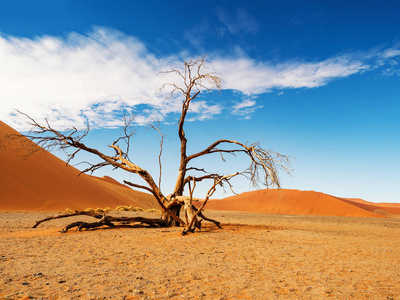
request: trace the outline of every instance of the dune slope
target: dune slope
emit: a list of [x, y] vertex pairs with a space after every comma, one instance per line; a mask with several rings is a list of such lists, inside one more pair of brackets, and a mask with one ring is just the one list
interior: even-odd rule
[[[54, 211], [63, 210], [67, 208], [80, 210], [88, 208], [107, 207], [114, 208], [119, 205], [131, 205], [146, 208], [155, 207], [155, 202], [152, 195], [136, 191], [109, 178], [99, 178], [83, 174], [78, 177], [79, 170], [71, 166], [66, 166], [65, 162], [45, 150], [36, 152], [25, 159], [24, 156], [36, 145], [27, 139], [23, 138], [2, 144], [0, 151], [0, 211]], [[0, 121], [0, 139], [9, 134], [18, 134], [15, 130]]]
[[368, 211], [386, 216], [391, 217], [393, 217], [400, 216], [400, 208], [399, 204], [395, 203], [372, 203], [361, 199], [339, 198], [341, 200], [348, 203], [365, 210]]
[[395, 206], [388, 208], [383, 205], [376, 204], [363, 201], [363, 203], [340, 198], [317, 192], [311, 191], [290, 190], [286, 189], [278, 190], [271, 189], [269, 190], [263, 190], [248, 192], [235, 196], [229, 197], [219, 200], [210, 200], [207, 205], [207, 209], [253, 212], [271, 214], [302, 215], [342, 216], [361, 217], [375, 217], [392, 216], [400, 212]]

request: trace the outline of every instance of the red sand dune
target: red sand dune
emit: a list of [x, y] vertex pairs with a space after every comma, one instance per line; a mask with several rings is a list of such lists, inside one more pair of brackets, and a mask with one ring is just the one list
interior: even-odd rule
[[374, 203], [368, 202], [364, 200], [359, 199], [339, 198], [343, 201], [368, 211], [386, 216], [393, 216], [400, 215], [400, 205], [396, 203]]
[[400, 203], [373, 203], [366, 201], [362, 199], [354, 198], [343, 198], [346, 200], [354, 202], [362, 203], [366, 204], [370, 204], [379, 205], [381, 207], [387, 207], [400, 208]]
[[[128, 205], [139, 206], [145, 208], [158, 207], [152, 195], [132, 190], [109, 177], [100, 178], [83, 174], [78, 177], [79, 171], [71, 166], [66, 166], [65, 162], [48, 152], [43, 150], [33, 154], [27, 159], [23, 159], [23, 155], [27, 153], [35, 144], [24, 138], [8, 142], [5, 148], [0, 148], [0, 211], [62, 211], [67, 208], [80, 210], [88, 208], [107, 207], [114, 208], [120, 205]], [[360, 199], [350, 199], [340, 198], [321, 193], [310, 191], [288, 190], [262, 190], [250, 192], [220, 200], [210, 200], [206, 208], [210, 209], [253, 212], [273, 214], [305, 215], [347, 216], [362, 217], [400, 217], [400, 204], [390, 203], [377, 204]], [[0, 139], [9, 134], [16, 134], [16, 131], [0, 121]]]
[[219, 200], [210, 200], [206, 207], [207, 209], [252, 212], [271, 214], [302, 215], [344, 216], [361, 217], [384, 217], [400, 215], [400, 210], [397, 204], [390, 205], [386, 203], [382, 205], [361, 200], [344, 199], [313, 191], [304, 191], [283, 189], [279, 190], [273, 189], [268, 190], [263, 190], [248, 192]]
[[[78, 177], [79, 170], [71, 166], [66, 166], [65, 162], [48, 152], [43, 150], [35, 153], [26, 159], [22, 158], [34, 144], [25, 138], [8, 142], [6, 146], [0, 149], [0, 211], [63, 211], [67, 208], [80, 210], [88, 208], [103, 208], [107, 207], [114, 208], [120, 205], [131, 205], [146, 208], [155, 207], [155, 201], [153, 196], [146, 193], [139, 192], [121, 184], [109, 177], [100, 178], [83, 174]], [[17, 134], [15, 130], [0, 121], [0, 139], [9, 134]]]

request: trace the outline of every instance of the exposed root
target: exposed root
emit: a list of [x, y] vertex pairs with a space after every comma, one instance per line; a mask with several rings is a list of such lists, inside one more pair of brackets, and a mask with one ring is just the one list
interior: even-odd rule
[[[139, 223], [142, 225], [146, 225], [150, 227], [168, 227], [168, 222], [165, 220], [152, 218], [136, 217], [118, 217], [108, 216], [91, 212], [79, 211], [73, 212], [75, 213], [58, 215], [46, 218], [42, 220], [37, 221], [33, 228], [35, 228], [40, 224], [46, 221], [55, 219], [71, 217], [79, 215], [85, 215], [100, 219], [99, 221], [95, 222], [86, 222], [80, 221], [71, 223], [64, 227], [59, 233], [65, 233], [72, 228], [77, 227], [77, 231], [81, 231], [84, 229], [88, 230], [98, 228], [103, 226], [114, 227], [124, 226], [131, 223]], [[120, 223], [117, 225], [113, 223]]]
[[[218, 228], [222, 229], [222, 225], [221, 227], [220, 222], [213, 219], [209, 218], [205, 216], [204, 215], [201, 211], [200, 213], [199, 211], [198, 216], [204, 220], [214, 223]], [[193, 210], [196, 212], [199, 210], [194, 206], [192, 206]], [[200, 222], [202, 221], [201, 219]], [[201, 226], [201, 223], [200, 224]], [[200, 230], [200, 227], [199, 228]]]
[[55, 219], [63, 218], [80, 215], [85, 215], [100, 219], [104, 216], [103, 215], [98, 213], [93, 212], [81, 211], [75, 211], [74, 213], [70, 213], [53, 216], [37, 221], [36, 220], [36, 224], [31, 228], [35, 228], [43, 222]]
[[74, 222], [68, 225], [61, 230], [60, 233], [65, 233], [70, 229], [74, 227], [78, 227], [83, 223], [85, 222], [80, 221], [78, 222]]
[[95, 228], [101, 227], [104, 225], [111, 227], [115, 227], [115, 225], [110, 221], [111, 217], [103, 215], [103, 217], [100, 221], [96, 222], [88, 223], [90, 222], [84, 222], [78, 221], [80, 222], [74, 222], [68, 225], [61, 230], [60, 233], [65, 233], [70, 229], [74, 227], [77, 227], [77, 231], [82, 231], [82, 229], [86, 229], [87, 230]]
[[[99, 214], [94, 212], [80, 211], [75, 211], [74, 213], [64, 214], [48, 217], [44, 219], [37, 221], [33, 228], [35, 228], [40, 224], [44, 222], [56, 219], [71, 217], [80, 215], [84, 215], [92, 217], [101, 220], [94, 222], [87, 222], [79, 221], [70, 223], [60, 230], [60, 233], [66, 233], [71, 229], [75, 227], [77, 231], [87, 230], [99, 228], [103, 226], [114, 227], [124, 227], [127, 225], [134, 223], [139, 223], [139, 227], [142, 225], [148, 227], [168, 227], [172, 226], [165, 220], [158, 218], [147, 218], [138, 216], [134, 217], [121, 217], [107, 216], [104, 214]], [[201, 230], [202, 221], [205, 220], [216, 224], [218, 228], [223, 228], [220, 226], [220, 222], [206, 217], [200, 211], [198, 215], [201, 219], [194, 223], [193, 228], [189, 229], [184, 229], [181, 235], [185, 235], [190, 232], [194, 232], [196, 228]], [[197, 212], [197, 208], [193, 206], [193, 210]]]

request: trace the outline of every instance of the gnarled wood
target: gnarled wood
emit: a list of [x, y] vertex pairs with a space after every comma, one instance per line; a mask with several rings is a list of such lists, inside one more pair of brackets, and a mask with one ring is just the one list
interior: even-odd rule
[[44, 219], [35, 222], [37, 223], [31, 228], [35, 228], [42, 223], [50, 220], [64, 218], [80, 215], [85, 215], [101, 219], [103, 215], [98, 213], [83, 211], [76, 211], [73, 213], [68, 213], [54, 216], [48, 217]]
[[56, 219], [71, 217], [81, 215], [85, 215], [100, 219], [99, 221], [95, 222], [86, 222], [80, 221], [71, 223], [65, 226], [60, 232], [63, 233], [74, 227], [77, 227], [77, 230], [98, 228], [103, 226], [116, 227], [120, 226], [113, 223], [118, 222], [122, 224], [120, 225], [125, 225], [131, 223], [136, 223], [145, 224], [151, 227], [166, 227], [169, 225], [167, 221], [159, 218], [146, 218], [138, 216], [139, 217], [120, 217], [108, 216], [100, 214], [82, 211], [77, 211], [73, 213], [58, 215], [50, 217], [37, 221], [33, 228], [35, 228], [40, 224], [44, 222]]
[[[205, 217], [202, 210], [218, 186], [226, 185], [233, 191], [231, 180], [234, 176], [242, 175], [249, 179], [256, 188], [260, 182], [268, 187], [273, 186], [280, 187], [280, 182], [278, 176], [278, 170], [288, 171], [288, 157], [272, 151], [263, 149], [259, 144], [255, 143], [249, 145], [241, 142], [229, 139], [220, 139], [211, 144], [203, 150], [196, 153], [188, 154], [188, 140], [185, 130], [185, 122], [193, 101], [195, 101], [202, 91], [220, 90], [222, 81], [216, 74], [202, 72], [206, 58], [202, 57], [196, 60], [184, 61], [184, 66], [182, 70], [173, 69], [164, 73], [174, 73], [183, 81], [179, 84], [173, 83], [166, 83], [162, 88], [171, 88], [170, 97], [180, 96], [182, 100], [181, 113], [178, 122], [178, 135], [180, 143], [180, 161], [173, 193], [171, 197], [165, 197], [161, 190], [161, 159], [163, 144], [163, 136], [159, 126], [151, 126], [160, 136], [160, 152], [158, 158], [160, 170], [158, 184], [153, 178], [149, 172], [130, 159], [129, 154], [131, 138], [134, 132], [131, 126], [134, 117], [124, 118], [123, 134], [109, 145], [109, 152], [103, 152], [89, 146], [82, 141], [89, 134], [89, 127], [81, 133], [75, 128], [64, 131], [55, 130], [46, 119], [44, 126], [22, 112], [30, 121], [34, 129], [25, 136], [47, 150], [62, 149], [67, 153], [67, 165], [81, 150], [91, 154], [99, 159], [98, 163], [86, 163], [90, 165], [81, 173], [90, 173], [106, 166], [110, 166], [137, 175], [146, 182], [146, 186], [126, 181], [123, 182], [133, 187], [143, 189], [151, 193], [155, 198], [162, 211], [161, 219], [132, 218], [126, 219], [122, 222], [137, 222], [151, 226], [183, 226], [183, 233], [192, 232], [201, 226], [201, 220], [211, 221], [219, 227], [221, 227], [219, 222]], [[241, 155], [249, 160], [249, 168], [230, 175], [225, 175], [219, 172], [208, 172], [200, 167], [192, 165], [196, 162], [198, 158], [218, 153], [224, 161], [224, 155]], [[196, 183], [211, 182], [211, 186], [200, 208], [194, 208], [192, 203]], [[90, 229], [120, 222], [118, 218], [108, 216], [104, 219], [112, 223], [106, 224], [104, 220], [91, 223], [83, 222], [75, 222], [66, 226], [66, 230], [76, 226], [80, 229]], [[86, 215], [101, 219], [103, 215], [87, 212], [76, 212], [72, 214], [67, 214], [51, 217], [37, 222], [34, 227], [45, 221], [58, 218], [62, 218], [79, 215]], [[190, 196], [184, 196], [184, 191], [188, 188]], [[184, 217], [179, 217], [183, 207]]]
[[192, 209], [195, 211], [199, 217], [206, 221], [214, 223], [218, 228], [222, 229], [221, 223], [220, 222], [213, 219], [209, 218], [205, 216], [204, 215], [202, 212], [199, 212], [197, 213], [198, 209], [193, 204]]

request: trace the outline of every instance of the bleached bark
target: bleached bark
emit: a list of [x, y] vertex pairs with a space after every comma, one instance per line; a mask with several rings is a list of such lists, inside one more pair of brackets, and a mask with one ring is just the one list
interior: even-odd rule
[[[239, 175], [246, 176], [256, 188], [261, 183], [268, 187], [272, 186], [281, 187], [278, 175], [279, 170], [289, 171], [288, 167], [289, 163], [288, 157], [272, 151], [263, 149], [259, 144], [255, 143], [248, 145], [235, 140], [223, 139], [216, 141], [201, 151], [187, 155], [188, 139], [184, 128], [186, 118], [192, 102], [196, 100], [199, 94], [204, 91], [219, 90], [221, 86], [221, 79], [213, 73], [202, 73], [206, 58], [202, 57], [196, 60], [185, 61], [183, 70], [172, 69], [166, 73], [176, 73], [182, 80], [181, 84], [167, 83], [162, 88], [171, 88], [171, 97], [177, 94], [182, 98], [181, 114], [178, 123], [178, 135], [180, 143], [180, 159], [175, 186], [172, 195], [166, 198], [161, 190], [162, 165], [161, 158], [163, 147], [163, 136], [159, 126], [150, 126], [160, 134], [160, 153], [158, 158], [160, 170], [158, 184], [153, 178], [150, 173], [131, 160], [129, 156], [130, 140], [134, 132], [131, 126], [133, 118], [124, 118], [123, 134], [108, 146], [114, 154], [107, 154], [86, 145], [82, 140], [89, 134], [89, 127], [81, 133], [75, 128], [64, 132], [58, 131], [51, 127], [47, 120], [45, 125], [40, 124], [26, 114], [20, 113], [28, 117], [33, 128], [33, 132], [25, 136], [47, 150], [58, 148], [67, 152], [67, 164], [74, 159], [80, 151], [89, 152], [101, 160], [95, 164], [91, 164], [81, 173], [91, 173], [106, 166], [111, 166], [139, 176], [145, 181], [147, 185], [124, 181], [125, 184], [148, 191], [154, 196], [162, 211], [162, 216], [159, 220], [143, 219], [139, 221], [149, 225], [166, 226], [181, 225], [184, 229], [183, 233], [192, 232], [201, 226], [201, 219], [213, 222], [220, 228], [220, 222], [206, 218], [203, 214], [203, 208], [219, 186], [227, 185], [232, 189], [231, 179]], [[217, 172], [208, 172], [204, 169], [193, 165], [197, 158], [218, 153], [223, 161], [225, 155], [241, 155], [249, 160], [249, 167], [244, 170], [228, 175]], [[196, 185], [201, 182], [210, 182], [211, 187], [205, 197], [200, 208], [193, 207], [193, 197]], [[75, 226], [82, 229], [98, 228], [103, 225], [112, 226], [113, 222], [118, 220], [114, 217], [104, 216], [101, 221], [91, 223], [77, 222], [67, 225], [68, 229]], [[85, 214], [101, 219], [102, 215], [89, 214], [81, 212], [77, 212], [71, 215], [62, 215], [39, 221], [35, 226], [42, 222], [56, 218], [62, 218], [74, 215]], [[184, 190], [188, 186], [190, 196], [184, 196]], [[183, 206], [184, 212], [184, 218], [179, 217]], [[131, 218], [131, 223], [141, 219]]]

